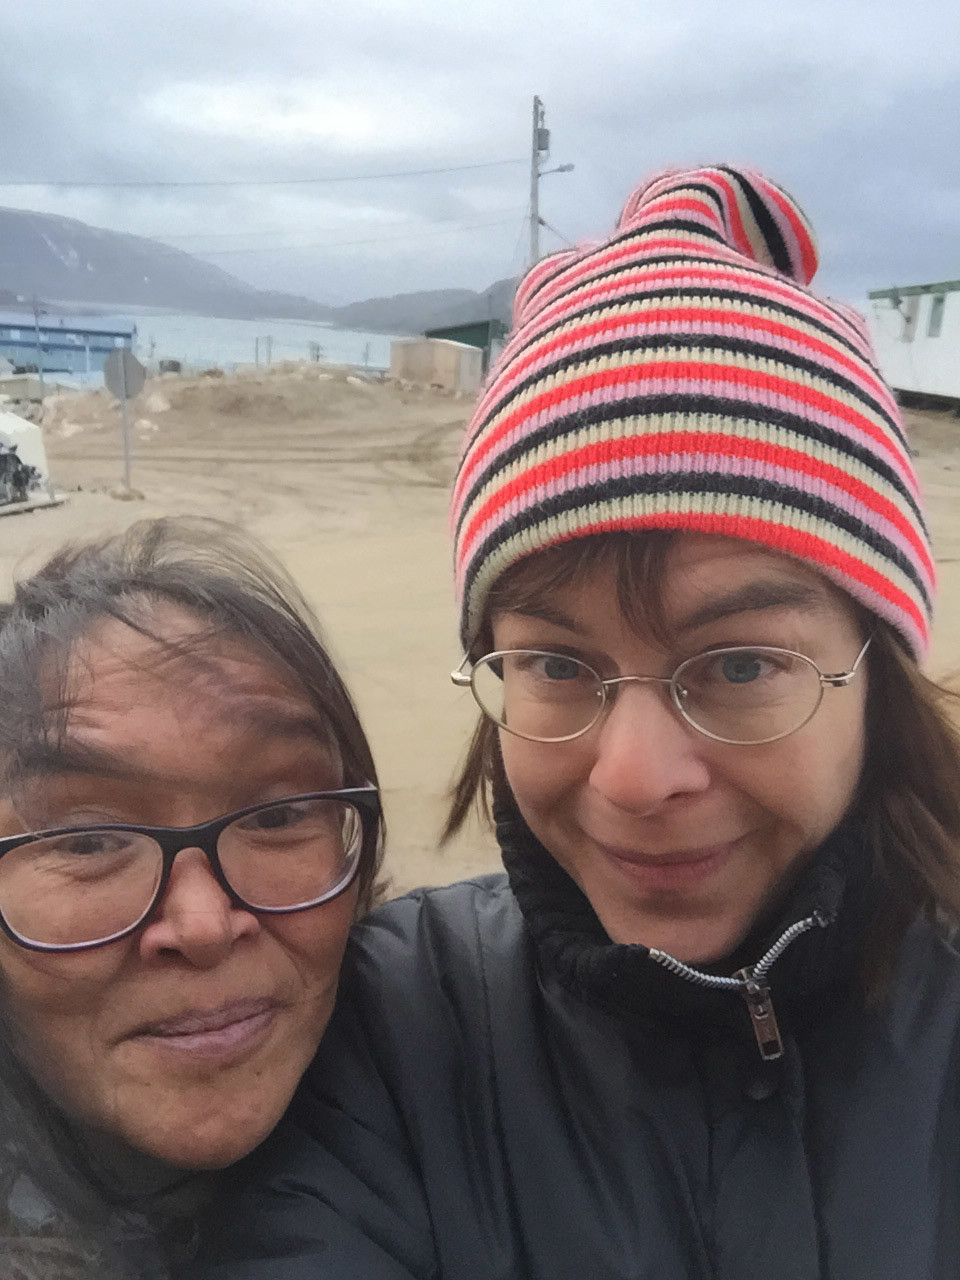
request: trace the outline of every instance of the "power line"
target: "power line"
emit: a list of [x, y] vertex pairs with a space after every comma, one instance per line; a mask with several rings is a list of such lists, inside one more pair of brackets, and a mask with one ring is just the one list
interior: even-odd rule
[[540, 216], [539, 221], [540, 225], [549, 230], [560, 239], [564, 241], [568, 246], [575, 247], [575, 242], [572, 241], [556, 228]]
[[[334, 233], [342, 231], [343, 227], [318, 229], [315, 225], [290, 226], [230, 231], [205, 231], [168, 233], [162, 232], [151, 232], [148, 238], [160, 241], [180, 241], [215, 240], [286, 236], [330, 231]], [[512, 206], [497, 209], [475, 210], [472, 216], [495, 217], [523, 211], [526, 206]], [[438, 223], [458, 224], [467, 219], [438, 218]], [[402, 221], [408, 223], [416, 221], [418, 226], [422, 226], [422, 220], [407, 218]], [[201, 254], [201, 249], [195, 248], [187, 251]]]
[[455, 225], [394, 235], [343, 241], [331, 241], [294, 245], [270, 246], [240, 249], [236, 248], [216, 250], [193, 250], [191, 256], [202, 258], [269, 253], [286, 253], [304, 250], [327, 249], [386, 243], [392, 241], [410, 239], [431, 239], [438, 235], [505, 225], [513, 225], [516, 214], [514, 217]]
[[478, 170], [524, 163], [524, 159], [517, 158], [462, 165], [368, 174], [259, 180], [187, 180], [183, 181], [151, 180], [116, 181], [50, 180], [0, 180], [0, 187], [22, 188], [29, 187], [100, 189], [137, 188], [230, 188], [241, 187], [256, 188], [301, 185], [315, 185], [380, 180], [431, 175]]

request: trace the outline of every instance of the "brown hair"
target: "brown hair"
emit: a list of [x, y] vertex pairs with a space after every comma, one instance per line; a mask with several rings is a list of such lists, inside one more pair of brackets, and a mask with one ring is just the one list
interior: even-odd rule
[[[186, 660], [205, 665], [209, 642], [223, 636], [238, 639], [293, 675], [318, 713], [341, 757], [344, 787], [378, 782], [373, 758], [353, 702], [325, 647], [316, 616], [285, 569], [255, 540], [236, 527], [208, 518], [147, 519], [114, 537], [64, 546], [36, 571], [16, 583], [12, 601], [0, 603], [0, 755], [8, 782], [16, 775], [20, 758], [31, 745], [63, 733], [70, 713], [69, 699], [50, 699], [51, 681], [64, 690], [67, 666], [75, 645], [104, 620], [116, 619]], [[370, 908], [382, 854], [383, 821], [368, 835], [361, 854], [358, 911]], [[204, 631], [185, 645], [170, 639], [156, 621], [156, 605], [169, 603], [200, 621]]]
[[[911, 917], [921, 910], [960, 923], [960, 737], [949, 712], [959, 699], [955, 692], [925, 676], [891, 627], [864, 612], [865, 625], [874, 635], [869, 655], [866, 763], [856, 803], [866, 828], [877, 874], [888, 887], [865, 956], [869, 986], [878, 990], [892, 962], [895, 943]], [[503, 574], [490, 593], [484, 622], [472, 651], [475, 657], [493, 648], [490, 620], [497, 612], [520, 609], [563, 585], [587, 581], [601, 565], [613, 568], [623, 617], [640, 632], [662, 642], [669, 637], [662, 606], [668, 554], [676, 534], [658, 531], [644, 534], [612, 534], [586, 538], [530, 556]], [[446, 841], [458, 831], [475, 805], [489, 821], [493, 787], [505, 781], [495, 725], [481, 716], [451, 790], [451, 802], [442, 837]]]

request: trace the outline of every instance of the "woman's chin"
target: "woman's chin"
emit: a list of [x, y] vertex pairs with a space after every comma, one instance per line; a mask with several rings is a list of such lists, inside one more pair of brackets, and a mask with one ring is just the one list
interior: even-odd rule
[[233, 1164], [247, 1155], [264, 1140], [279, 1118], [279, 1114], [268, 1118], [266, 1124], [259, 1116], [256, 1122], [245, 1126], [221, 1121], [217, 1124], [201, 1125], [185, 1121], [183, 1125], [164, 1129], [153, 1128], [143, 1134], [134, 1130], [126, 1132], [125, 1139], [128, 1144], [148, 1156], [177, 1168], [199, 1171], [221, 1169]]
[[664, 952], [688, 965], [702, 966], [715, 964], [734, 953], [750, 930], [750, 920], [717, 921], [707, 924], [702, 921], [657, 921], [646, 917], [631, 924], [618, 923], [619, 927], [606, 926], [613, 941], [640, 944], [650, 949]]

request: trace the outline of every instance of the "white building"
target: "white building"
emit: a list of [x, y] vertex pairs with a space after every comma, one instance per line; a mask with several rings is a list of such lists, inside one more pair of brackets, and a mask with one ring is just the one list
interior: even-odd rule
[[[16, 448], [17, 456], [23, 464], [35, 469], [37, 477], [27, 496], [31, 505], [56, 501], [52, 489], [43, 438], [40, 427], [14, 414], [0, 410], [0, 444]], [[10, 498], [4, 496], [4, 486], [0, 482], [0, 508], [10, 502]]]
[[479, 390], [483, 375], [483, 354], [482, 348], [459, 342], [422, 336], [395, 339], [391, 344], [390, 377], [425, 386], [434, 386], [455, 393], [473, 396]]
[[871, 302], [870, 327], [880, 368], [887, 382], [899, 391], [960, 399], [960, 279], [945, 282], [872, 291], [869, 296]]

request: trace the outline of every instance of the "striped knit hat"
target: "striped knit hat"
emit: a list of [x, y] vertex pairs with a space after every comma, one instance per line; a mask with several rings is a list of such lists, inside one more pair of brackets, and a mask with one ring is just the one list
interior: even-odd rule
[[850, 308], [818, 298], [806, 288], [818, 264], [811, 228], [791, 197], [756, 172], [722, 166], [661, 174], [632, 193], [609, 240], [548, 257], [533, 267], [517, 289], [512, 334], [484, 389], [468, 429], [451, 502], [462, 641], [468, 649], [482, 621], [485, 600], [494, 581], [517, 560], [567, 540], [605, 532], [674, 529], [744, 538], [809, 563], [900, 632], [916, 657], [927, 645], [935, 571], [915, 474], [896, 403], [879, 373], [862, 318]]

